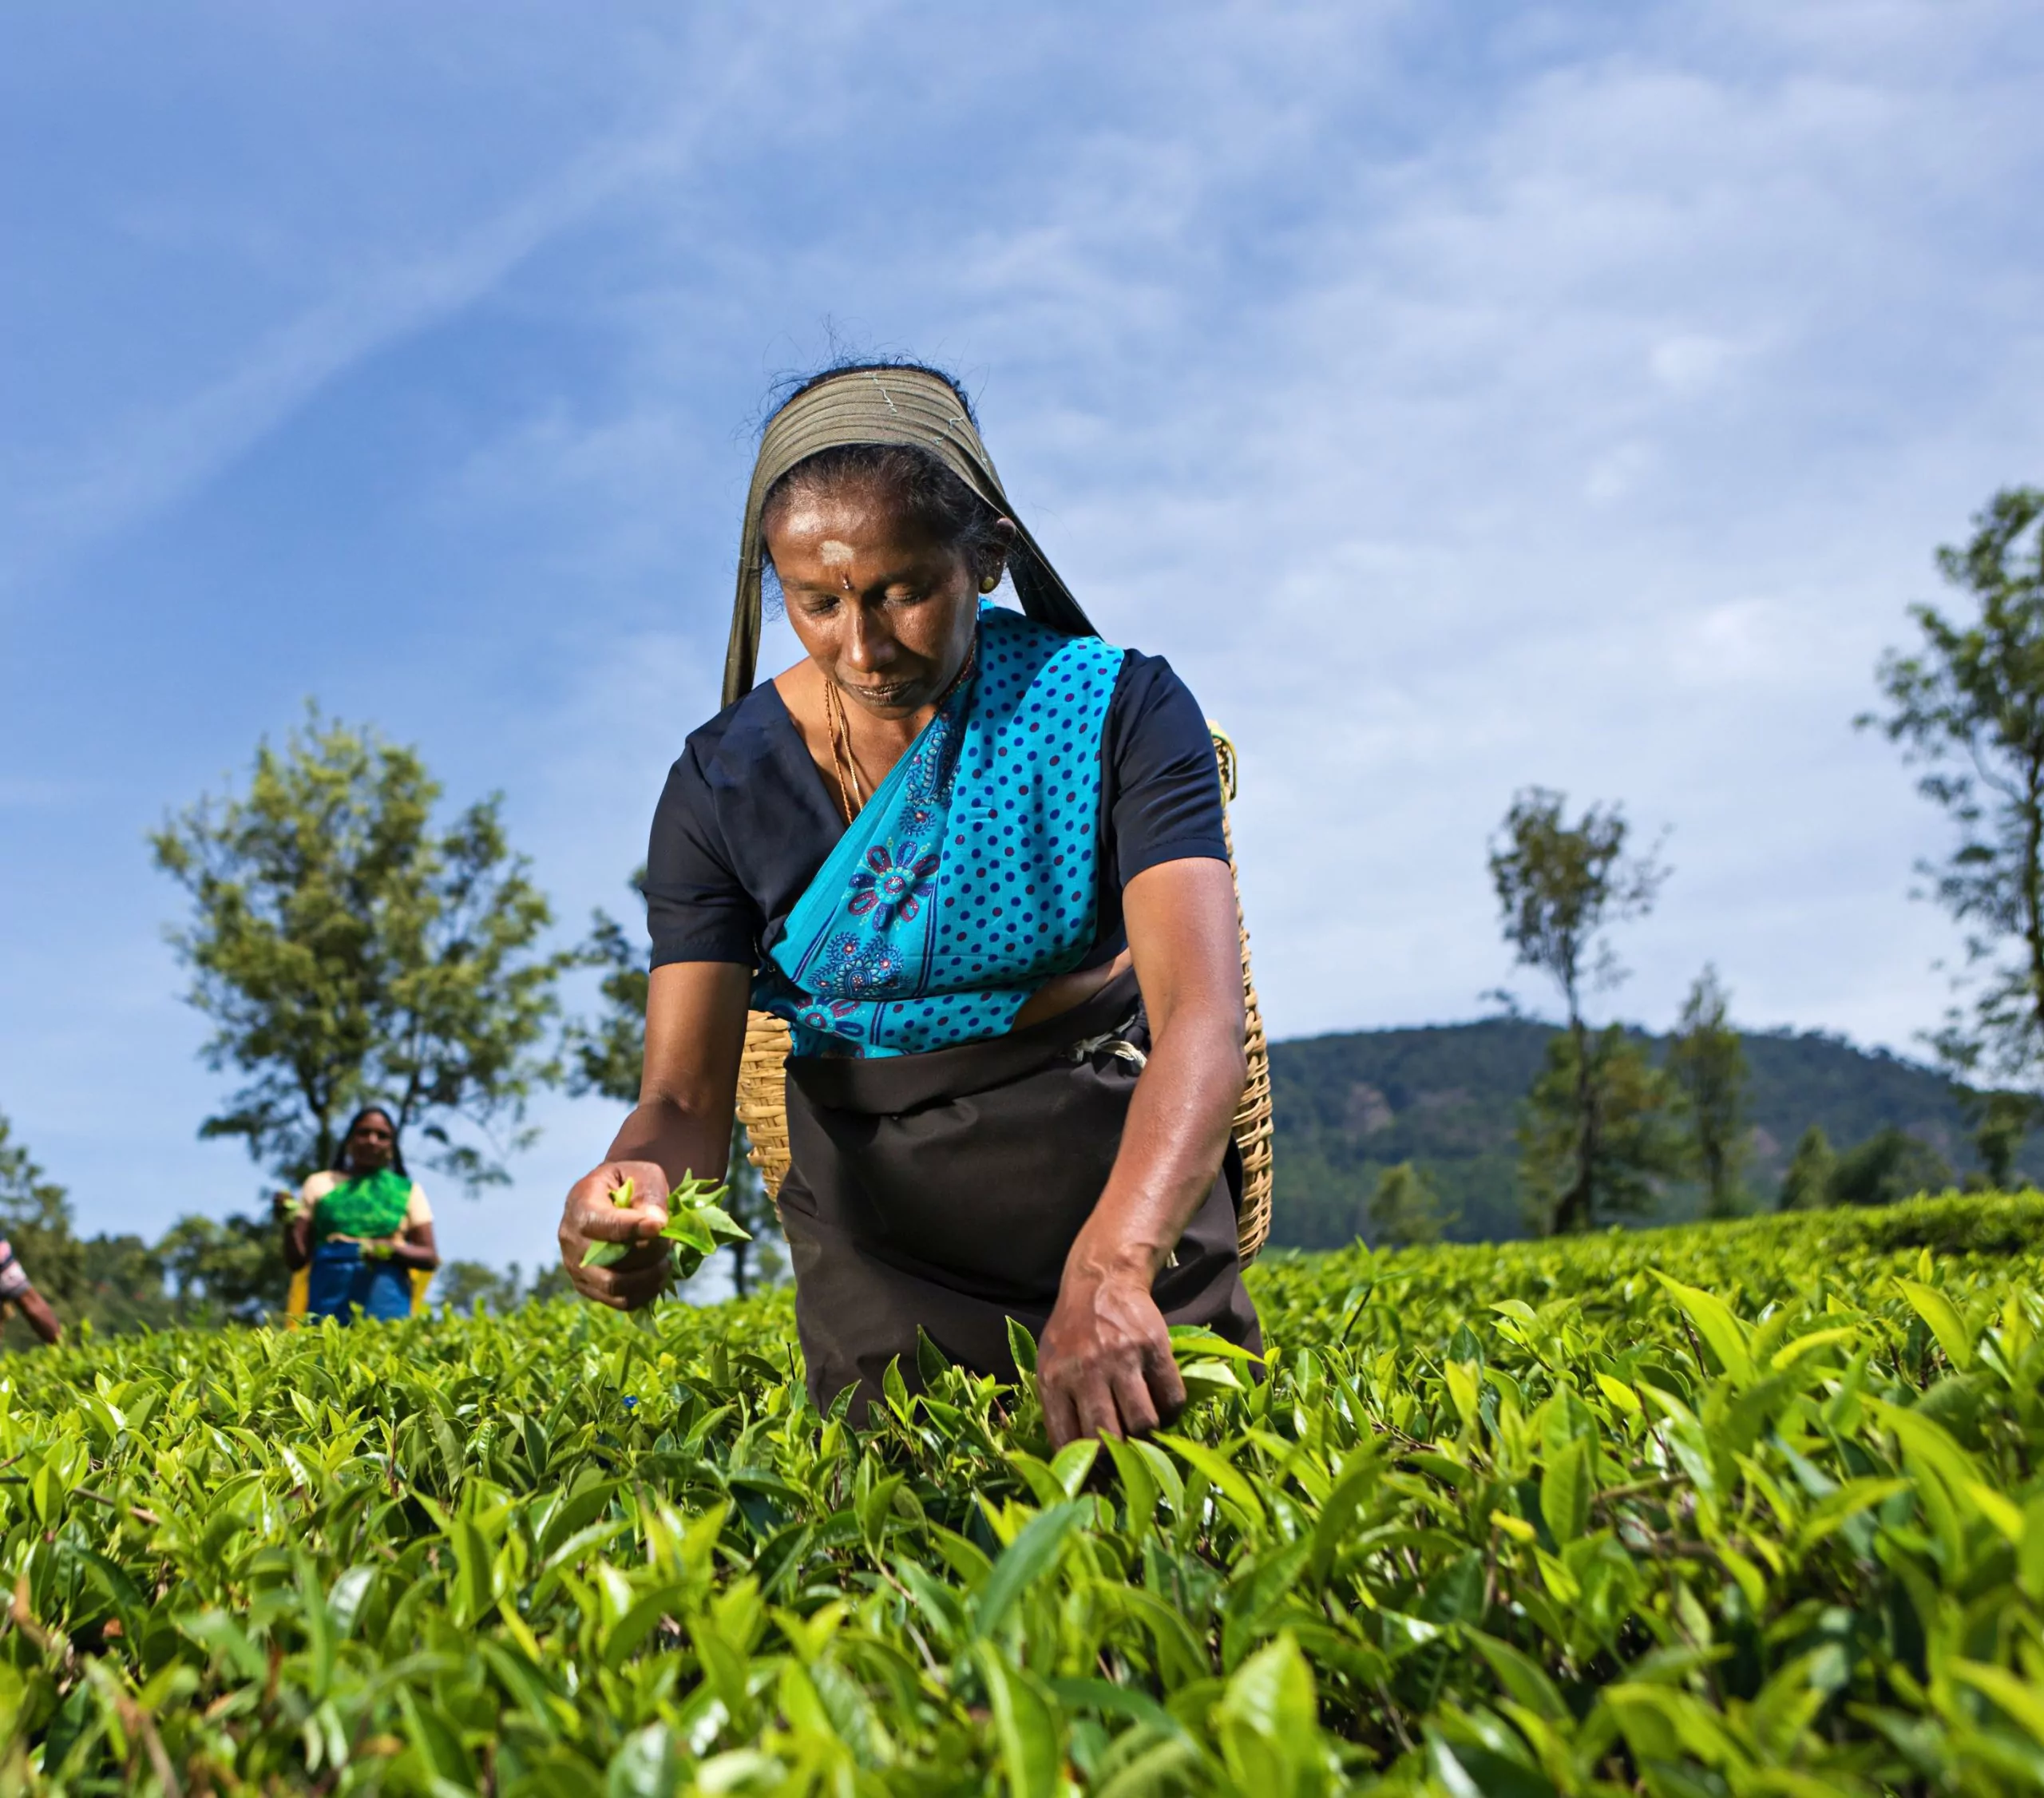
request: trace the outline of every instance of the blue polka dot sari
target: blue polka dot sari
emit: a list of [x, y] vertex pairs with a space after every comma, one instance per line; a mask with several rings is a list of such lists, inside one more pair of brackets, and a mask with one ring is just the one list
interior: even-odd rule
[[1068, 637], [1010, 610], [982, 607], [976, 671], [945, 704], [858, 814], [795, 907], [755, 982], [752, 1004], [790, 1023], [795, 1054], [874, 1057], [913, 1053], [999, 1036], [1044, 980], [1079, 965], [1095, 939], [1101, 735], [1124, 653], [1092, 637]]

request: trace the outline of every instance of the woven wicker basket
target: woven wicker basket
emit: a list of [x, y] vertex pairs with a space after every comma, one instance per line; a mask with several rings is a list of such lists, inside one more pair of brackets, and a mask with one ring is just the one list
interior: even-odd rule
[[[1245, 1004], [1247, 1081], [1233, 1127], [1244, 1171], [1243, 1202], [1238, 1222], [1241, 1258], [1246, 1262], [1262, 1249], [1270, 1233], [1273, 1183], [1273, 1113], [1267, 1041], [1252, 976], [1248, 934], [1241, 918], [1238, 880], [1238, 913]], [[792, 1041], [787, 1024], [767, 1013], [750, 1012], [738, 1085], [737, 1110], [751, 1143], [750, 1160], [760, 1170], [769, 1197], [776, 1197], [790, 1163], [785, 1095], [785, 1064]], [[1237, 754], [1231, 739], [1210, 724], [1225, 796], [1231, 802], [1237, 792]], [[1231, 830], [1227, 835], [1232, 871], [1234, 857]]]

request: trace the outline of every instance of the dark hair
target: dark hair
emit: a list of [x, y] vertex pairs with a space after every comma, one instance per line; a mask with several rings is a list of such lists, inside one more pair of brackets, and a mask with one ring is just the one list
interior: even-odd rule
[[[806, 457], [775, 481], [762, 501], [762, 540], [796, 499], [849, 485], [866, 486], [893, 497], [937, 539], [976, 565], [1006, 547], [996, 528], [1000, 516], [932, 452], [918, 446], [903, 444], [849, 444], [827, 448]], [[782, 385], [764, 418], [766, 424], [795, 399], [822, 383], [844, 374], [912, 369], [945, 382], [976, 429], [977, 421], [970, 400], [957, 379], [944, 370], [909, 359], [846, 358]]]
[[370, 1115], [380, 1116], [390, 1127], [393, 1139], [390, 1168], [401, 1176], [409, 1177], [398, 1139], [398, 1126], [391, 1111], [382, 1103], [372, 1103], [363, 1107], [351, 1117], [341, 1135], [332, 1165], [335, 1171], [346, 1172], [348, 1166], [347, 1144], [359, 1124]]

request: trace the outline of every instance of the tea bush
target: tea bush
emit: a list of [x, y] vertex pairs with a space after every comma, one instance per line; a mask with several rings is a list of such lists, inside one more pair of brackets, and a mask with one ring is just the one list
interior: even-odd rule
[[1449, 1794], [2014, 1792], [2044, 1787], [2044, 1200], [1966, 1199], [1550, 1243], [1278, 1259], [1253, 1275], [1271, 1344], [1265, 1377], [1210, 1364], [1195, 1409], [1155, 1441], [1048, 1450], [1028, 1395], [933, 1365], [926, 1398], [894, 1387], [862, 1432], [806, 1405], [784, 1295], [636, 1321], [570, 1305], [383, 1327], [154, 1335], [7, 1360], [0, 1411], [0, 1550], [11, 1602], [0, 1649], [0, 1781], [9, 1791], [596, 1795], [723, 1792], [1298, 1795], [1369, 1787]]

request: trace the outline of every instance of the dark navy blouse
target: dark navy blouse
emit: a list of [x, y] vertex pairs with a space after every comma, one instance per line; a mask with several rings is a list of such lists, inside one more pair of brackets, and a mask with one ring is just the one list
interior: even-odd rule
[[[652, 826], [646, 887], [652, 966], [690, 961], [731, 962], [756, 968], [846, 828], [832, 792], [770, 680], [693, 732], [671, 767]], [[1226, 860], [1220, 787], [1213, 746], [1198, 704], [1164, 659], [1128, 651], [1116, 683], [1103, 731], [1097, 933], [1083, 967], [1108, 960], [1124, 946], [1121, 891], [1139, 872], [1168, 861], [1195, 857]]]

